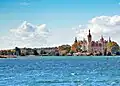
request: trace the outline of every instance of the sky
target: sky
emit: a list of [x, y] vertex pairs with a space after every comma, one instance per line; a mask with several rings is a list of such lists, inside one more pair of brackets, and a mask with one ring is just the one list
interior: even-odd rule
[[99, 40], [99, 39], [102, 34], [106, 39], [106, 41], [110, 35], [111, 39], [116, 41], [120, 43], [118, 36], [120, 36], [119, 34], [120, 30], [119, 31], [120, 25], [120, 0], [0, 0], [0, 40], [1, 44], [0, 45], [0, 49], [9, 48], [13, 48], [17, 46], [20, 47], [35, 47], [50, 46], [54, 46], [64, 44], [69, 44], [73, 43], [75, 35], [76, 36], [82, 40], [84, 36], [86, 38], [87, 32], [88, 34], [88, 29], [90, 29], [92, 34], [93, 34], [93, 40]]

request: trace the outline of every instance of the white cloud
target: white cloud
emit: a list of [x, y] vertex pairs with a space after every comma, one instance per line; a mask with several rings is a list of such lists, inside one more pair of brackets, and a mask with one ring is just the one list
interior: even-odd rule
[[50, 35], [48, 40], [49, 46], [58, 46], [64, 44], [70, 44], [70, 45], [74, 42], [75, 34], [76, 36], [75, 30], [74, 30], [67, 28], [62, 28], [60, 29], [61, 28], [53, 30], [49, 33], [52, 35]]
[[37, 26], [31, 24], [26, 22], [25, 20], [21, 26], [16, 29], [12, 29], [10, 30], [10, 34], [9, 36], [5, 36], [0, 38], [1, 42], [3, 42], [0, 47], [3, 48], [7, 48], [5, 47], [9, 48], [13, 48], [17, 46], [20, 47], [38, 47], [45, 46], [47, 43], [47, 38], [49, 34], [49, 32], [46, 26], [46, 24], [44, 24]]
[[70, 28], [54, 29], [48, 30], [46, 24], [36, 25], [34, 25], [25, 21], [21, 26], [15, 29], [11, 29], [10, 31], [10, 35], [2, 37], [0, 37], [0, 42], [1, 42], [0, 46], [1, 50], [3, 48], [13, 48], [17, 46], [20, 47], [42, 47], [55, 46], [63, 44], [72, 44], [75, 36], [79, 37], [79, 39], [87, 38], [88, 32], [89, 28], [90, 29], [93, 37], [93, 40], [99, 40], [102, 34], [104, 36], [107, 41], [110, 35], [113, 41], [114, 40], [118, 42], [120, 45], [120, 38], [119, 40], [120, 34], [120, 16], [116, 15], [114, 16], [101, 16], [93, 18], [87, 23], [89, 24], [84, 25], [80, 25], [76, 28], [68, 29]]
[[48, 30], [48, 27], [47, 29], [46, 24], [36, 25], [32, 25], [34, 24], [29, 23], [26, 21], [24, 21], [18, 28], [14, 29], [10, 29], [10, 33], [9, 31], [10, 34], [7, 36], [0, 37], [0, 41], [2, 44], [0, 46], [1, 49], [5, 49], [8, 48], [6, 49], [17, 47], [15, 46], [20, 47], [35, 47], [39, 48], [40, 47], [51, 47], [58, 46], [64, 44], [69, 44], [73, 43], [75, 35], [75, 30], [70, 29], [72, 30], [68, 29], [70, 28], [65, 28], [59, 29], [61, 28]]
[[107, 40], [109, 36], [113, 38], [112, 39], [120, 43], [119, 36], [120, 38], [120, 16], [116, 15], [114, 16], [102, 16], [96, 17], [90, 20], [87, 25], [84, 25], [84, 29], [81, 25], [81, 27], [78, 27], [80, 28], [76, 30], [77, 32], [76, 31], [77, 36], [81, 38], [85, 37], [86, 39], [88, 32], [89, 28], [90, 29], [93, 36], [93, 40], [99, 40], [99, 39], [101, 36], [102, 34]]

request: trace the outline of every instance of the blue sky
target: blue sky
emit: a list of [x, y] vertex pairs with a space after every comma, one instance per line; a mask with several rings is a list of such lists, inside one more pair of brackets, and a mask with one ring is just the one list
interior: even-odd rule
[[42, 23], [46, 23], [49, 27], [53, 29], [62, 28], [69, 28], [75, 26], [79, 24], [87, 23], [87, 21], [93, 17], [103, 15], [111, 15], [120, 14], [120, 7], [118, 3], [120, 2], [120, 0], [11, 0], [0, 0], [0, 28], [4, 28], [4, 30], [0, 30], [0, 32], [2, 32], [6, 33], [8, 29], [13, 28], [15, 28], [15, 26], [21, 24], [19, 23], [25, 20], [35, 24]]
[[120, 0], [0, 0], [0, 36], [8, 35], [9, 30], [12, 29], [17, 28], [23, 21], [27, 21], [31, 23], [36, 25], [39, 24], [46, 24], [49, 29], [50, 27], [50, 30], [56, 30], [67, 29], [72, 30], [70, 29], [77, 26], [80, 24], [85, 24], [94, 17], [103, 15], [110, 16], [119, 15], [120, 13], [120, 4], [119, 6]]

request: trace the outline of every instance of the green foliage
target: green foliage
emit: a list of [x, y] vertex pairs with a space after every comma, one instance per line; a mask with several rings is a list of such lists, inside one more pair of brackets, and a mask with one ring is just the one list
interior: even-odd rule
[[115, 53], [119, 51], [119, 47], [120, 46], [116, 45], [114, 46], [113, 46], [111, 50], [113, 54], [114, 53]]
[[107, 45], [108, 48], [111, 48], [115, 46], [120, 46], [115, 42], [109, 42]]
[[119, 50], [119, 45], [115, 42], [110, 42], [107, 44], [107, 48], [110, 50], [111, 50], [112, 53], [118, 52]]
[[39, 55], [37, 51], [38, 50], [34, 50], [34, 55]]
[[68, 52], [70, 52], [71, 48], [71, 46], [69, 45], [63, 45], [59, 46], [59, 49], [60, 51], [65, 50]]
[[82, 46], [80, 45], [78, 46], [77, 47], [77, 51], [82, 51], [81, 47], [82, 49]]
[[74, 51], [70, 50], [70, 52], [71, 54], [76, 53]]

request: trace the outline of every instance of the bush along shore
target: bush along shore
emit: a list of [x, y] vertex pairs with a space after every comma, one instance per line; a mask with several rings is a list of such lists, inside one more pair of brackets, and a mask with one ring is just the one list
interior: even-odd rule
[[119, 51], [115, 52], [111, 53], [113, 52], [106, 52], [108, 51], [101, 52], [97, 51], [99, 52], [95, 51], [97, 52], [90, 52], [90, 53], [87, 51], [81, 51], [83, 50], [79, 51], [79, 50], [76, 52], [75, 52], [71, 50], [71, 46], [69, 45], [63, 45], [58, 47], [44, 48], [32, 48], [34, 49], [30, 48], [20, 48], [16, 47], [15, 49], [7, 50], [1, 50], [0, 53], [0, 58], [12, 58], [12, 57], [14, 58], [16, 56], [30, 56], [28, 55], [33, 56], [111, 56], [120, 55], [120, 52]]

